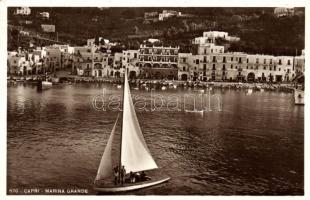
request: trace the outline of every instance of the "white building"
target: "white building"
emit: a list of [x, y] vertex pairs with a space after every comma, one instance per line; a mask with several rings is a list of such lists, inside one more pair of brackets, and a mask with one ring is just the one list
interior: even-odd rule
[[174, 16], [178, 17], [182, 15], [181, 12], [176, 11], [172, 10], [163, 10], [161, 14], [160, 12], [158, 16], [159, 21], [163, 21], [169, 18]]
[[41, 14], [40, 12], [40, 17], [44, 19], [49, 19], [50, 15], [49, 12], [42, 12]]
[[217, 31], [210, 31], [206, 32], [203, 32], [203, 37], [214, 38], [221, 38], [226, 39], [228, 37], [228, 33], [227, 32]]
[[55, 32], [55, 25], [47, 24], [41, 24], [41, 29], [42, 27], [43, 32]]
[[17, 15], [30, 15], [31, 13], [31, 9], [28, 7], [18, 7], [20, 8], [16, 8], [15, 13]]
[[[122, 60], [122, 67], [125, 67], [129, 76], [127, 77], [132, 78], [137, 78], [140, 74], [141, 72], [139, 66], [139, 51], [137, 50], [126, 50], [128, 51], [123, 51]], [[123, 75], [122, 73], [121, 76]]]
[[196, 54], [200, 55], [207, 54], [220, 53], [224, 53], [224, 46], [222, 46], [216, 45], [212, 43], [208, 43], [208, 44], [199, 45], [198, 48], [198, 53]]
[[206, 32], [203, 32], [203, 37], [210, 38], [208, 39], [213, 39], [213, 41], [217, 38], [221, 38], [227, 41], [232, 42], [240, 41], [240, 38], [235, 36], [228, 36], [230, 35], [226, 32], [218, 31], [210, 31]]
[[296, 56], [294, 59], [294, 68], [296, 76], [304, 75], [305, 69], [305, 55], [304, 50], [302, 50], [302, 54], [300, 56]]
[[72, 67], [72, 73], [81, 76], [85, 76], [98, 78], [109, 77], [114, 75], [112, 66], [113, 64], [113, 57], [108, 53], [104, 53], [100, 51], [99, 52], [97, 47], [93, 45], [88, 43], [90, 46], [79, 47], [75, 47], [74, 50], [73, 62]]
[[178, 80], [186, 81], [190, 80], [190, 71], [192, 59], [192, 53], [179, 53], [178, 56], [179, 56], [178, 61]]
[[274, 13], [275, 17], [279, 17], [277, 18], [281, 17], [292, 16], [294, 15], [294, 9], [292, 6], [291, 8], [285, 7], [278, 7], [274, 9]]
[[192, 40], [192, 44], [201, 45], [203, 45], [212, 43], [216, 42], [214, 40], [214, 38], [204, 37], [197, 37]]
[[74, 48], [69, 46], [70, 45], [60, 45], [54, 44], [56, 45], [47, 46], [45, 49], [46, 53], [45, 60], [44, 58], [46, 70], [50, 72], [54, 72], [61, 69], [69, 67], [71, 67], [73, 60], [73, 58]]

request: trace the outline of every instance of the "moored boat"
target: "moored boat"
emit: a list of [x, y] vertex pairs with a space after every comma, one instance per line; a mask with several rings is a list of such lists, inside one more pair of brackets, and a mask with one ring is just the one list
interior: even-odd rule
[[304, 91], [299, 89], [294, 89], [294, 101], [295, 105], [304, 105]]

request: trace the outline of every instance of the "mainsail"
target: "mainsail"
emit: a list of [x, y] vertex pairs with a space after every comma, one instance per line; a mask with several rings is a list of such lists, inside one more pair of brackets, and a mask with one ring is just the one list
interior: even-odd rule
[[158, 167], [151, 155], [151, 154], [147, 146], [140, 128], [133, 103], [130, 91], [126, 69], [125, 71], [124, 95], [123, 100], [123, 117], [122, 130], [121, 153], [121, 164], [126, 168], [126, 173], [133, 172], [148, 170], [158, 168]]
[[116, 126], [118, 121], [119, 116], [118, 114], [116, 121], [114, 125], [110, 136], [108, 141], [104, 152], [101, 159], [100, 164], [98, 169], [96, 179], [94, 180], [99, 180], [111, 177], [113, 174], [112, 154], [112, 145], [115, 133]]

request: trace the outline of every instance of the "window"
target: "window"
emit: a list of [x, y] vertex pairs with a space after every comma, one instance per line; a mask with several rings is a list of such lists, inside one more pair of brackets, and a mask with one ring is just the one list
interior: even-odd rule
[[265, 65], [263, 69], [266, 70], [266, 69]]
[[196, 59], [196, 64], [199, 64], [199, 59]]
[[216, 62], [216, 58], [217, 57], [213, 56], [213, 62]]
[[215, 70], [215, 64], [213, 64], [213, 66], [212, 70]]
[[279, 59], [279, 65], [282, 65], [282, 61], [283, 60]]
[[231, 69], [233, 69], [233, 65], [231, 65]]
[[240, 56], [239, 59], [239, 63], [242, 63], [242, 60]]
[[221, 69], [225, 70], [226, 68], [225, 64], [223, 64], [223, 68]]
[[137, 53], [134, 53], [134, 58], [137, 58]]
[[248, 69], [248, 65], [246, 68]]
[[182, 58], [182, 61], [185, 62], [186, 62], [186, 58]]
[[213, 49], [211, 49], [211, 53], [213, 53]]
[[223, 60], [223, 62], [226, 63], [226, 57], [224, 55]]
[[249, 59], [247, 57], [247, 63], [249, 63]]
[[203, 65], [203, 70], [206, 70], [206, 64]]
[[288, 60], [287, 64], [290, 65], [290, 60]]
[[272, 64], [272, 59], [270, 59], [270, 64]]
[[280, 71], [281, 71], [281, 68], [277, 69]]
[[207, 54], [207, 50], [205, 48], [204, 50], [204, 54]]
[[233, 61], [233, 57], [231, 57], [231, 61]]
[[264, 59], [264, 64], [266, 64], [266, 59]]
[[258, 65], [259, 61], [259, 58], [256, 58], [256, 62]]
[[183, 71], [186, 71], [186, 67], [183, 67]]

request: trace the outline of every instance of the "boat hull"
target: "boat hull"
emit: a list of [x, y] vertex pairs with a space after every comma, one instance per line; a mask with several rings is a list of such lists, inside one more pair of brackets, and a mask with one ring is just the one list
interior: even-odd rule
[[294, 89], [294, 101], [295, 105], [304, 105], [304, 91], [296, 89]]
[[126, 185], [122, 186], [100, 187], [94, 187], [94, 190], [98, 192], [105, 193], [112, 193], [121, 192], [125, 192], [142, 189], [143, 188], [149, 187], [163, 183], [169, 180], [171, 178], [169, 177], [167, 178], [165, 178], [158, 180], [149, 181], [141, 182], [134, 184]]

